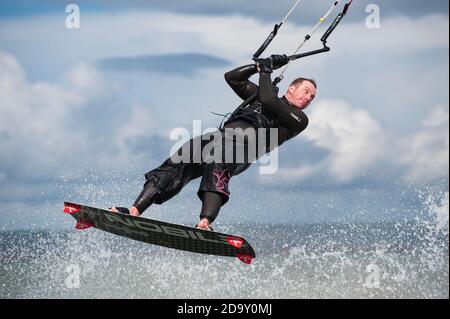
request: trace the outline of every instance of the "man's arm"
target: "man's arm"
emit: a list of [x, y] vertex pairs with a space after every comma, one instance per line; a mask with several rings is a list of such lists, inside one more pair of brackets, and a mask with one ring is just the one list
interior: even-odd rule
[[233, 90], [241, 99], [245, 100], [254, 94], [258, 92], [258, 86], [254, 83], [248, 80], [251, 76], [257, 73], [256, 64], [252, 64], [250, 65], [246, 65], [235, 69], [226, 73], [225, 74], [225, 80]]
[[268, 110], [275, 114], [278, 118], [281, 124], [287, 128], [292, 132], [296, 132], [297, 134], [305, 129], [308, 124], [308, 119], [304, 113], [300, 111], [295, 110], [295, 108], [289, 105], [284, 102], [278, 97], [274, 87], [271, 80], [270, 74], [265, 72], [260, 72], [259, 87], [259, 99], [263, 106]]

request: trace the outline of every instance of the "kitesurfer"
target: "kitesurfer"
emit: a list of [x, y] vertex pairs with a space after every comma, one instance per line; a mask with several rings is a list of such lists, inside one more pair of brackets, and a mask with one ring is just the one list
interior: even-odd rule
[[[272, 84], [271, 72], [289, 63], [289, 58], [285, 55], [273, 55], [269, 58], [263, 59], [255, 59], [255, 63], [239, 67], [225, 74], [225, 80], [237, 95], [245, 101], [252, 96], [257, 96], [251, 102], [236, 109], [230, 117], [218, 131], [221, 136], [221, 143], [243, 144], [245, 150], [256, 145], [256, 140], [261, 133], [258, 129], [266, 129], [267, 138], [270, 139], [269, 128], [276, 129], [277, 136], [276, 147], [293, 138], [303, 131], [308, 126], [308, 119], [303, 110], [308, 107], [315, 97], [317, 86], [314, 80], [306, 78], [297, 78], [289, 86], [283, 97], [278, 97], [277, 88]], [[142, 191], [131, 207], [111, 207], [112, 211], [139, 216], [152, 204], [161, 204], [179, 193], [184, 186], [191, 180], [202, 177], [199, 189], [197, 194], [202, 202], [200, 221], [196, 226], [201, 229], [212, 230], [211, 224], [215, 221], [221, 208], [229, 199], [230, 194], [229, 187], [230, 179], [246, 170], [257, 158], [248, 156], [242, 161], [209, 161], [205, 159], [197, 163], [193, 161], [194, 157], [203, 151], [209, 140], [198, 137], [200, 148], [195, 146], [195, 137], [178, 150], [177, 155], [182, 155], [185, 149], [189, 152], [188, 161], [182, 162], [176, 162], [170, 157], [158, 167], [145, 174], [146, 181]], [[254, 130], [254, 140], [246, 138], [241, 132], [247, 130]], [[259, 73], [259, 85], [249, 81], [250, 77]], [[273, 150], [266, 146], [262, 155]], [[220, 149], [225, 153], [224, 147]]]

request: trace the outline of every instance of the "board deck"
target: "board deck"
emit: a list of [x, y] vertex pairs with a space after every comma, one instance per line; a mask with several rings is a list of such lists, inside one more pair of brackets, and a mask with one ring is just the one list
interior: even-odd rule
[[251, 245], [242, 237], [210, 231], [200, 229], [146, 218], [117, 213], [102, 209], [74, 203], [64, 202], [64, 211], [77, 220], [76, 229], [86, 229], [90, 227], [94, 227], [113, 234], [151, 244], [163, 246], [180, 250], [213, 255], [235, 257], [249, 265], [255, 257], [255, 253]]

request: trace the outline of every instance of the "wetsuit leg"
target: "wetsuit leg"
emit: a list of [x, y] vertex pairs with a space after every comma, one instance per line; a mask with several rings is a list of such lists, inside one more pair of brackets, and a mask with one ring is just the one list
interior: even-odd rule
[[[195, 163], [193, 160], [194, 153], [199, 151], [194, 146], [194, 139], [191, 139], [180, 148], [177, 153], [181, 155], [186, 151], [190, 151], [190, 158], [185, 162], [181, 162], [172, 160], [172, 157], [163, 162], [161, 166], [145, 174], [146, 180], [142, 191], [137, 198], [133, 206], [135, 206], [141, 214], [152, 204], [161, 204], [179, 193], [185, 185], [193, 179], [200, 177], [203, 172], [201, 163]], [[185, 149], [189, 144], [189, 149]]]
[[[240, 137], [236, 138], [224, 132], [222, 134], [222, 147], [218, 148], [222, 155], [222, 162], [218, 162], [214, 161], [206, 165], [203, 174], [201, 183], [197, 194], [203, 203], [200, 218], [208, 218], [211, 222], [215, 220], [221, 208], [229, 199], [230, 192], [228, 186], [231, 177], [239, 174], [245, 170], [251, 165], [248, 156], [244, 156], [244, 161], [237, 161], [235, 156], [236, 144], [242, 143], [245, 154], [247, 154], [249, 144], [248, 139], [244, 139]], [[227, 163], [225, 153], [228, 149], [223, 146], [227, 143], [233, 143], [233, 160], [231, 163]], [[252, 127], [249, 123], [243, 121], [239, 121], [228, 124], [226, 127], [236, 128], [238, 127], [244, 129]]]
[[133, 206], [137, 208], [140, 214], [141, 214], [149, 207], [153, 204], [155, 200], [159, 201], [160, 202], [161, 201], [158, 194], [158, 190], [156, 186], [152, 181], [148, 180], [144, 185], [144, 187], [140, 194], [138, 196], [133, 205]]
[[217, 193], [208, 191], [207, 190], [204, 194], [204, 199], [202, 205], [202, 209], [200, 215], [200, 219], [207, 218], [211, 224], [212, 223], [213, 223], [217, 216], [223, 203], [222, 196]]

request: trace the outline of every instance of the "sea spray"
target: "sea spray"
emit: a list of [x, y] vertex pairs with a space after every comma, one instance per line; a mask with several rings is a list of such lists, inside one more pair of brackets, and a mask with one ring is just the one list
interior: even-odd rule
[[425, 192], [421, 195], [423, 206], [417, 212], [415, 219], [373, 223], [348, 223], [289, 225], [270, 225], [240, 224], [219, 226], [228, 232], [245, 235], [255, 248], [257, 256], [252, 265], [245, 265], [234, 258], [213, 256], [184, 252], [129, 240], [94, 229], [89, 230], [5, 232], [0, 232], [0, 297], [5, 298], [247, 298], [449, 298], [448, 278], [448, 192]]

